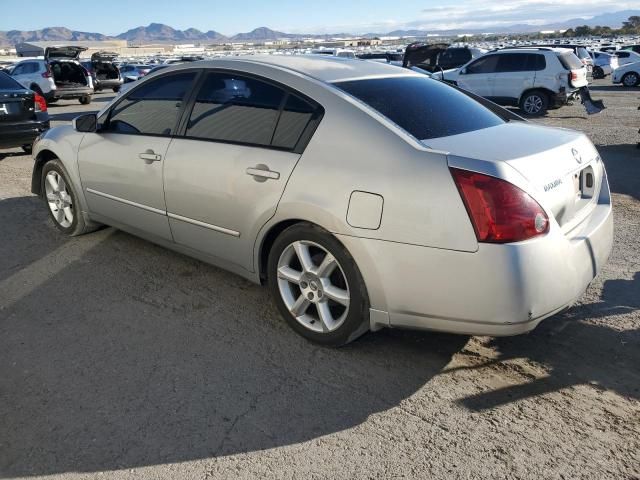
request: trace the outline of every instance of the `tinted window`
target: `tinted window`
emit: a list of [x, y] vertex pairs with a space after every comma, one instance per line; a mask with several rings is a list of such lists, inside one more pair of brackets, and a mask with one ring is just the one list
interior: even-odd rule
[[471, 54], [469, 50], [464, 48], [448, 48], [441, 54], [439, 63], [443, 63], [450, 64], [454, 63], [463, 64], [467, 62], [472, 58]]
[[496, 70], [498, 72], [518, 72], [543, 70], [546, 66], [544, 55], [535, 54], [513, 53], [508, 54], [503, 54], [498, 56], [499, 58]]
[[583, 68], [583, 65], [579, 59], [574, 53], [570, 52], [565, 52], [558, 55], [558, 57], [564, 68], [568, 70], [571, 70]]
[[307, 102], [294, 95], [289, 95], [282, 111], [273, 137], [272, 146], [290, 149], [295, 148], [296, 144], [307, 128], [315, 112], [315, 108]]
[[195, 71], [170, 75], [147, 82], [133, 91], [114, 107], [111, 113], [107, 130], [122, 133], [152, 134], [159, 135], [170, 135], [175, 127], [177, 122], [182, 100], [190, 88], [196, 75]]
[[397, 78], [372, 79], [335, 83], [337, 87], [354, 96], [394, 122], [416, 138], [422, 140], [460, 134], [494, 126], [504, 123], [501, 118], [463, 93], [441, 82], [424, 77], [401, 77]]
[[628, 58], [630, 57], [630, 53], [626, 52], [620, 52], [620, 51], [616, 53], [617, 56], [621, 58]]
[[19, 65], [15, 67], [12, 73], [13, 75], [17, 75], [37, 73], [39, 71], [39, 67], [37, 63], [30, 62], [28, 63], [24, 63]]
[[480, 58], [466, 67], [466, 74], [473, 74], [492, 73], [496, 71], [498, 60], [499, 55], [489, 55]]
[[25, 89], [21, 85], [4, 72], [0, 72], [0, 89], [11, 90], [19, 89], [21, 90]]
[[284, 91], [272, 85], [254, 79], [233, 74], [213, 73], [208, 75], [198, 95], [187, 126], [186, 136], [211, 140], [235, 142], [266, 146], [270, 145], [285, 95]]

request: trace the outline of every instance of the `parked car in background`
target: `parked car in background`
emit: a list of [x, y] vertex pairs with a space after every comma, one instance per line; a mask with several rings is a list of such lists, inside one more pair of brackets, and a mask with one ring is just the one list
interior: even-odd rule
[[338, 48], [326, 48], [322, 47], [324, 48], [313, 49], [310, 54], [317, 55], [321, 55], [334, 56], [340, 58], [349, 58], [351, 59], [356, 58], [355, 52], [353, 50]]
[[624, 65], [615, 70], [612, 75], [612, 84], [621, 84], [626, 87], [636, 87], [640, 85], [640, 62], [637, 62]]
[[138, 80], [148, 74], [153, 67], [149, 65], [133, 64], [126, 64], [119, 67], [122, 78], [123, 76], [124, 83], [134, 82]]
[[618, 62], [618, 58], [616, 55], [603, 52], [593, 51], [589, 51], [590, 54], [594, 62], [593, 73], [593, 79], [601, 79], [612, 74], [613, 71], [619, 66]]
[[496, 50], [470, 62], [459, 69], [432, 74], [436, 78], [441, 78], [501, 105], [517, 106], [528, 116], [541, 116], [550, 108], [562, 106], [572, 99], [578, 89], [588, 85], [586, 68], [570, 49], [543, 47], [532, 47], [530, 48], [516, 48]]
[[614, 53], [618, 59], [619, 66], [623, 66], [632, 63], [640, 62], [640, 54], [639, 54], [632, 50], [619, 50]]
[[79, 63], [79, 55], [87, 48], [72, 46], [45, 48], [44, 59], [31, 59], [17, 62], [11, 71], [11, 76], [23, 86], [37, 93], [45, 98], [47, 102], [52, 103], [62, 99], [78, 99], [81, 104], [90, 104], [94, 92], [91, 74]]
[[628, 45], [621, 48], [621, 50], [630, 50], [636, 53], [640, 54], [640, 44], [636, 44], [632, 45]]
[[118, 54], [110, 52], [97, 52], [91, 55], [91, 60], [82, 62], [82, 65], [91, 73], [94, 84], [95, 91], [101, 91], [105, 89], [110, 89], [117, 93], [123, 83], [123, 80], [119, 69], [114, 62]]
[[460, 67], [471, 60], [481, 56], [487, 51], [478, 48], [460, 47], [451, 47], [447, 44], [428, 44], [420, 42], [416, 42], [407, 46], [403, 59], [403, 66], [406, 68], [416, 67], [431, 73], [442, 70], [446, 70]]
[[8, 148], [21, 147], [26, 152], [30, 152], [34, 139], [49, 128], [50, 124], [46, 101], [41, 95], [25, 88], [5, 72], [0, 72], [0, 148]]
[[145, 78], [98, 113], [75, 118], [74, 126], [55, 127], [35, 143], [32, 187], [62, 235], [76, 236], [108, 224], [235, 272], [257, 283], [266, 283], [284, 320], [303, 337], [325, 345], [342, 346], [370, 330], [388, 327], [428, 329], [475, 335], [514, 335], [530, 331], [543, 320], [567, 308], [580, 297], [607, 260], [614, 239], [611, 200], [604, 164], [590, 140], [582, 133], [527, 123], [502, 108], [490, 109], [461, 90], [409, 70], [379, 63], [322, 56], [271, 55], [217, 60], [173, 67]]

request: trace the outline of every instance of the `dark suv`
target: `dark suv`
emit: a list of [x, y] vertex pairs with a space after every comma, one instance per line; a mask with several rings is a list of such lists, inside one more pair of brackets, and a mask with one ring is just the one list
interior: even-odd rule
[[110, 52], [96, 52], [91, 56], [91, 60], [82, 62], [82, 64], [92, 75], [95, 91], [101, 91], [105, 89], [111, 89], [117, 93], [123, 83], [123, 79], [118, 68], [114, 62], [118, 55]]

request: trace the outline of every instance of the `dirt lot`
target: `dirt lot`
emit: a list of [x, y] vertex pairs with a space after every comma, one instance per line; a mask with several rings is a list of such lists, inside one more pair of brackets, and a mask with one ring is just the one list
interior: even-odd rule
[[[29, 193], [32, 159], [15, 151], [0, 153], [0, 248], [0, 478], [172, 478], [414, 478], [639, 479], [640, 473], [640, 151], [635, 148], [640, 126], [640, 91], [611, 87], [606, 80], [592, 90], [595, 98], [603, 98], [609, 109], [588, 119], [580, 104], [553, 111], [541, 123], [584, 130], [598, 146], [608, 169], [615, 202], [616, 242], [610, 262], [578, 304], [568, 313], [548, 320], [528, 336], [495, 339], [390, 330], [368, 335], [346, 348], [333, 350], [315, 347], [295, 335], [280, 318], [265, 289], [220, 270], [111, 229], [69, 240], [62, 237], [49, 222], [43, 205]], [[99, 95], [91, 106], [64, 101], [50, 109], [56, 121], [69, 121], [77, 112], [95, 109], [110, 97]]]

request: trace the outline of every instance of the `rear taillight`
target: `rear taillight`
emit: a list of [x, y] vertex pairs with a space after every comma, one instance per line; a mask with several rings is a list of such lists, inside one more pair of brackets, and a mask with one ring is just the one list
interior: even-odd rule
[[522, 241], [547, 233], [549, 229], [549, 218], [539, 204], [528, 194], [514, 185], [504, 180], [478, 173], [454, 168], [450, 168], [451, 172], [468, 212], [479, 242], [494, 243], [505, 243]]
[[47, 64], [46, 67], [46, 71], [41, 74], [42, 77], [45, 78], [52, 78], [53, 76], [50, 65]]
[[35, 112], [47, 112], [47, 105], [46, 101], [44, 97], [36, 93], [34, 95]]
[[570, 78], [572, 81], [577, 80], [578, 80], [578, 73], [575, 71], [571, 71]]

